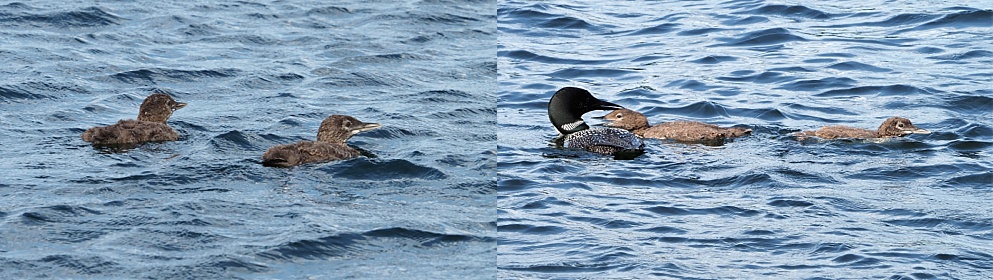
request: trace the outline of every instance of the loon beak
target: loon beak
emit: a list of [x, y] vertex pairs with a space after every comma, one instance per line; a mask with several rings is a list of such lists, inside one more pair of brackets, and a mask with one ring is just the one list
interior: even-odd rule
[[375, 123], [360, 123], [362, 124], [357, 124], [352, 127], [351, 134], [357, 134], [361, 132], [372, 130], [381, 127], [381, 124]]
[[185, 107], [188, 104], [186, 103], [177, 103], [173, 106], [172, 110], [174, 111], [181, 108]]
[[911, 134], [928, 134], [932, 133], [928, 130], [919, 128], [915, 130], [905, 130], [904, 133]]
[[594, 110], [612, 110], [623, 109], [623, 107], [619, 105], [609, 102], [597, 99], [597, 103], [591, 108]]

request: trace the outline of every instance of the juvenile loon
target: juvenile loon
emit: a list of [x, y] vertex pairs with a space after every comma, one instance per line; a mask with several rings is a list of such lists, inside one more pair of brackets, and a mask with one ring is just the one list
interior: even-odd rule
[[855, 139], [883, 138], [902, 137], [911, 134], [928, 134], [931, 132], [914, 126], [909, 119], [898, 117], [890, 117], [883, 122], [876, 131], [872, 130], [837, 125], [833, 126], [825, 126], [817, 130], [800, 132], [795, 134], [798, 140], [803, 140], [809, 137], [816, 137], [826, 139], [850, 138]]
[[303, 141], [292, 144], [279, 145], [269, 148], [262, 156], [263, 166], [290, 167], [307, 163], [340, 160], [358, 157], [361, 153], [344, 143], [353, 135], [380, 127], [382, 125], [375, 123], [365, 123], [353, 117], [344, 115], [331, 115], [321, 123], [317, 136], [317, 141]]
[[617, 109], [600, 118], [611, 121], [604, 126], [614, 127], [628, 130], [639, 136], [646, 138], [667, 139], [684, 142], [688, 142], [701, 143], [711, 145], [721, 145], [728, 139], [749, 135], [752, 130], [747, 128], [739, 127], [730, 127], [726, 128], [711, 124], [693, 121], [678, 121], [661, 123], [651, 127], [646, 117], [642, 113], [627, 109]]
[[91, 142], [96, 145], [135, 144], [147, 142], [176, 141], [179, 137], [178, 133], [165, 123], [175, 110], [182, 108], [188, 104], [176, 102], [169, 95], [162, 93], [154, 93], [146, 98], [140, 106], [137, 120], [121, 120], [115, 124], [107, 126], [90, 128], [81, 135], [82, 139], [87, 142]]
[[566, 148], [579, 149], [601, 154], [620, 156], [629, 154], [636, 155], [643, 153], [643, 142], [641, 138], [626, 130], [614, 128], [592, 128], [583, 121], [582, 115], [588, 112], [596, 110], [611, 110], [624, 108], [615, 104], [597, 99], [588, 91], [580, 88], [570, 87], [564, 87], [556, 92], [549, 101], [548, 108], [548, 114], [551, 122], [561, 135], [555, 142]]

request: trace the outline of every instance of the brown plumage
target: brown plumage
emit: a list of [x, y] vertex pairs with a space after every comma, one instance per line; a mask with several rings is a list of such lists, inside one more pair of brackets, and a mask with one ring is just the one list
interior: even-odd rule
[[749, 135], [752, 130], [747, 128], [735, 127], [724, 128], [716, 125], [693, 121], [678, 121], [662, 123], [651, 127], [646, 117], [642, 113], [627, 109], [620, 109], [612, 111], [601, 118], [610, 121], [605, 126], [626, 129], [639, 136], [646, 138], [667, 139], [684, 142], [690, 142], [710, 144], [721, 144], [728, 139]]
[[803, 140], [810, 137], [816, 137], [826, 139], [850, 138], [855, 139], [883, 138], [902, 137], [911, 134], [928, 134], [931, 132], [914, 126], [909, 119], [898, 117], [892, 117], [887, 119], [881, 124], [877, 130], [872, 130], [838, 125], [832, 126], [825, 126], [817, 130], [800, 132], [795, 134], [798, 140]]
[[353, 117], [344, 115], [331, 115], [322, 122], [317, 135], [317, 141], [303, 141], [292, 144], [279, 145], [270, 148], [262, 156], [263, 165], [267, 166], [288, 167], [314, 162], [321, 162], [354, 158], [361, 154], [344, 143], [351, 137], [361, 132], [371, 130], [382, 126], [376, 123], [365, 123]]
[[87, 142], [91, 142], [96, 145], [135, 144], [147, 142], [176, 141], [179, 137], [178, 133], [165, 123], [175, 110], [182, 108], [188, 104], [177, 102], [168, 95], [163, 93], [156, 93], [147, 97], [140, 106], [137, 120], [121, 120], [115, 124], [107, 126], [90, 128], [81, 135], [82, 139]]

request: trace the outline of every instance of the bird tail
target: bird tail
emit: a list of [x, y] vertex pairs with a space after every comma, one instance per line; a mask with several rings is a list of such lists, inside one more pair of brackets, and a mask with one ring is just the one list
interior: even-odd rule
[[282, 146], [278, 146], [271, 148], [263, 154], [262, 159], [262, 165], [270, 167], [291, 167], [297, 165], [299, 159], [297, 155], [289, 150]]
[[750, 135], [752, 131], [752, 129], [743, 127], [731, 127], [729, 131], [730, 131], [730, 138], [740, 137], [748, 135]]

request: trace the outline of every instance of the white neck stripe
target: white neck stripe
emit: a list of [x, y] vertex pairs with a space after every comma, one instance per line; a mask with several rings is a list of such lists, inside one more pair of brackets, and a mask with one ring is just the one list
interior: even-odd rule
[[584, 124], [585, 124], [583, 120], [578, 120], [578, 121], [570, 123], [565, 124], [560, 127], [565, 131], [571, 131], [576, 128]]

